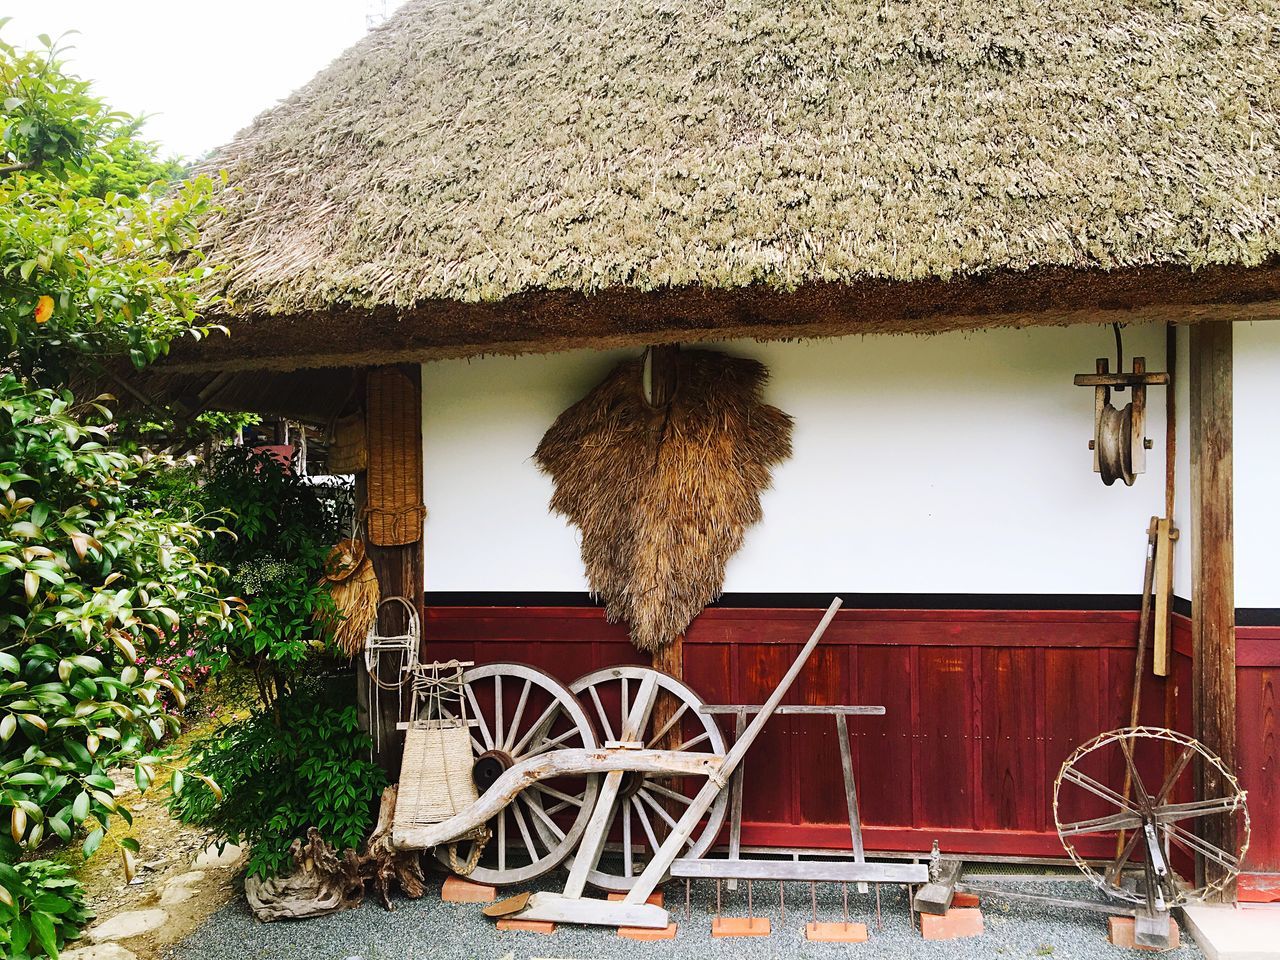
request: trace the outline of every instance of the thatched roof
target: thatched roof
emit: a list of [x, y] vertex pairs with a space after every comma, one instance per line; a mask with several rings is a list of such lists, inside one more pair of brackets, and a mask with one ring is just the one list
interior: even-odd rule
[[[362, 350], [442, 355], [759, 332], [772, 336], [865, 329], [919, 329], [1071, 319], [1096, 310], [1230, 303], [1225, 315], [1256, 315], [1250, 304], [1280, 299], [1280, 4], [1275, 0], [1128, 2], [1120, 0], [953, 0], [949, 2], [692, 0], [623, 3], [595, 0], [409, 0], [393, 17], [220, 151], [211, 163], [231, 174], [221, 214], [205, 226], [209, 254], [228, 266], [227, 291], [261, 362], [281, 365], [310, 348], [337, 358], [354, 346], [332, 340], [357, 328]], [[1202, 296], [1196, 272], [1207, 268], [1223, 289]], [[990, 282], [1010, 296], [993, 304]], [[878, 296], [888, 312], [867, 314]]]

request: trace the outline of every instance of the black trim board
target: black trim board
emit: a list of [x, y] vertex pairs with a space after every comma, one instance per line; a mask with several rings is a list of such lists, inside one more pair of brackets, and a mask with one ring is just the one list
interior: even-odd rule
[[[954, 593], [867, 593], [832, 591], [817, 593], [726, 593], [709, 606], [728, 608], [822, 609], [836, 595], [842, 596], [846, 609], [985, 610], [1080, 610], [1135, 611], [1141, 607], [1137, 594], [976, 594]], [[603, 607], [586, 592], [530, 591], [427, 591], [424, 600], [426, 606], [485, 607]], [[1236, 621], [1239, 626], [1280, 626], [1280, 608], [1237, 608]], [[1175, 596], [1173, 606], [1174, 612], [1190, 617], [1192, 604], [1184, 598]]]

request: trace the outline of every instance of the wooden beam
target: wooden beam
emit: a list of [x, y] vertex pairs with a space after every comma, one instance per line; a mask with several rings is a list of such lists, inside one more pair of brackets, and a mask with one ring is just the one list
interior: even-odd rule
[[[1192, 705], [1194, 737], [1219, 756], [1228, 770], [1237, 770], [1234, 609], [1232, 357], [1233, 349], [1232, 324], [1214, 321], [1190, 328], [1190, 433], [1192, 536]], [[1237, 824], [1224, 818], [1200, 821], [1203, 839], [1226, 851], [1237, 851]], [[1220, 796], [1227, 787], [1215, 771], [1201, 766], [1196, 771], [1197, 798]], [[1221, 876], [1221, 866], [1198, 857], [1197, 873], [1211, 881]], [[1213, 898], [1222, 902], [1235, 901], [1234, 881]]]

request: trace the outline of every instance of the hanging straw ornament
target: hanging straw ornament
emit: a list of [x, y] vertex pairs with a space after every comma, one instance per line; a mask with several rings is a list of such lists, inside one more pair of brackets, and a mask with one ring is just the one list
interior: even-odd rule
[[341, 541], [333, 547], [326, 559], [324, 580], [333, 599], [336, 611], [319, 614], [317, 618], [325, 628], [331, 631], [334, 645], [349, 656], [354, 656], [363, 650], [366, 638], [376, 621], [380, 597], [380, 590], [372, 562], [366, 555], [363, 541], [354, 537]]

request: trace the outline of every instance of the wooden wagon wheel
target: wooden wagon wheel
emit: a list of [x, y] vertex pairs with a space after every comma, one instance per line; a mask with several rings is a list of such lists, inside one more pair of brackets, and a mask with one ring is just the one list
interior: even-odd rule
[[[1077, 867], [1108, 895], [1145, 907], [1152, 912], [1203, 898], [1223, 888], [1238, 874], [1249, 844], [1250, 830], [1244, 790], [1222, 761], [1196, 740], [1164, 728], [1132, 727], [1104, 733], [1075, 750], [1064, 763], [1054, 785], [1054, 816], [1059, 837]], [[1198, 836], [1193, 826], [1218, 818], [1241, 817], [1240, 850], [1226, 851]], [[1221, 873], [1211, 882], [1196, 887], [1179, 879], [1170, 860], [1180, 855], [1201, 856], [1221, 867]], [[1223, 785], [1215, 797], [1175, 803], [1177, 797], [1187, 795], [1194, 762], [1215, 773], [1211, 780]], [[1108, 850], [1119, 852], [1102, 871], [1078, 851], [1074, 837], [1105, 837]], [[1105, 782], [1109, 775], [1122, 777], [1126, 769], [1133, 780], [1128, 797]], [[1069, 804], [1074, 811], [1102, 814], [1063, 822], [1063, 808]], [[1125, 873], [1140, 873], [1140, 883], [1126, 883]]]
[[[586, 704], [604, 740], [615, 740], [642, 681], [649, 676], [656, 676], [660, 696], [673, 697], [677, 704], [660, 726], [655, 720], [656, 711], [651, 710], [641, 729], [643, 742], [648, 748], [725, 754], [725, 741], [713, 716], [698, 712], [704, 702], [685, 684], [667, 674], [646, 667], [620, 666], [592, 672], [571, 683], [570, 689]], [[700, 778], [668, 777], [658, 774], [630, 773], [625, 776], [612, 813], [609, 831], [621, 830], [620, 871], [603, 861], [587, 874], [590, 884], [612, 891], [627, 891], [634, 885], [650, 856], [692, 801], [691, 795], [704, 785]], [[724, 819], [729, 793], [722, 790], [698, 828], [693, 831], [681, 856], [700, 857], [715, 841]]]
[[[554, 749], [598, 747], [592, 725], [580, 703], [563, 684], [534, 667], [514, 663], [497, 663], [469, 668], [463, 675], [467, 718], [474, 723], [470, 731], [474, 761], [471, 773], [480, 794], [512, 764]], [[489, 839], [459, 843], [455, 858], [462, 863], [479, 857], [468, 877], [483, 884], [500, 885], [523, 883], [557, 868], [575, 848], [589, 818], [599, 786], [598, 776], [577, 776], [532, 783], [488, 824]], [[437, 847], [436, 856], [447, 869], [453, 866], [448, 850]], [[453, 717], [449, 708], [442, 708], [446, 718]]]

